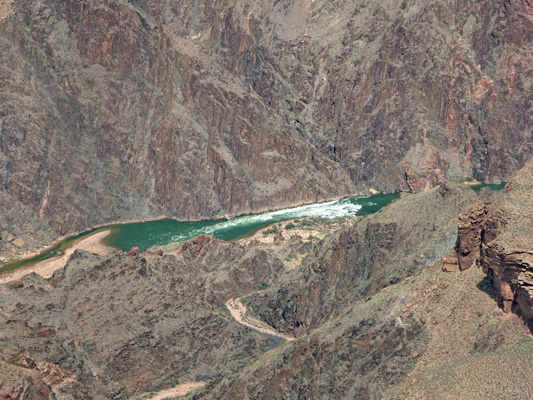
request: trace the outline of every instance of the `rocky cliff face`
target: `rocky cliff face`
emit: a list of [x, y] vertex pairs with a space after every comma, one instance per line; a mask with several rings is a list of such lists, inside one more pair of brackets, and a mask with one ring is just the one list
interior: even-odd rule
[[9, 234], [35, 232], [31, 243], [107, 221], [152, 217], [162, 214], [187, 219], [241, 213], [365, 191], [370, 187], [388, 191], [399, 189], [423, 190], [446, 180], [472, 176], [483, 181], [505, 180], [524, 163], [531, 151], [531, 123], [532, 7], [528, 0], [509, 0], [497, 3], [474, 2], [408, 1], [398, 2], [301, 0], [274, 2], [101, 0], [84, 1], [21, 0], [0, 2], [0, 228], [4, 252], [17, 250], [4, 239]]
[[455, 253], [455, 258], [451, 257], [460, 270], [464, 270], [476, 264], [481, 267], [486, 275], [493, 280], [497, 293], [497, 300], [499, 305], [506, 313], [513, 312], [520, 316], [533, 332], [533, 253], [532, 230], [533, 204], [531, 197], [533, 190], [532, 178], [533, 174], [533, 161], [529, 161], [526, 165], [508, 185], [503, 195], [492, 204], [479, 202], [461, 215], [459, 226], [459, 231]]

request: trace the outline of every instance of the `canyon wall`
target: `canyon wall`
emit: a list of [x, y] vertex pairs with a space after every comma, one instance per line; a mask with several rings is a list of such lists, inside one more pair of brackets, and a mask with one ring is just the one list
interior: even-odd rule
[[[532, 6], [528, 0], [507, 0], [498, 3], [412, 0], [399, 2], [300, 0], [271, 1], [230, 1], [19, 0], [0, 2], [0, 253], [7, 254], [46, 242], [52, 237], [110, 221], [149, 218], [164, 214], [185, 220], [237, 214], [357, 193], [367, 193], [370, 187], [385, 191], [427, 189], [445, 180], [472, 177], [482, 181], [506, 181], [531, 155]], [[13, 236], [25, 238], [15, 247]]]

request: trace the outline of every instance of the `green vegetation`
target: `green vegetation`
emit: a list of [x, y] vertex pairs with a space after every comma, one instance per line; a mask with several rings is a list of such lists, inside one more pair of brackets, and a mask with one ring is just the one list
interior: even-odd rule
[[289, 223], [285, 225], [285, 229], [289, 230], [290, 229], [294, 229], [296, 227], [294, 223]]
[[313, 226], [317, 223], [316, 222], [311, 220], [305, 219], [307, 220], [303, 220], [301, 223], [302, 226]]
[[[256, 297], [257, 293], [254, 293], [247, 296], [243, 297], [240, 298], [241, 303], [248, 307], [254, 299]], [[259, 287], [260, 290], [264, 290], [268, 288], [271, 285], [267, 284], [269, 283], [261, 282], [261, 284]]]
[[218, 310], [222, 312], [223, 313], [228, 313], [230, 312], [227, 307], [225, 303], [221, 301], [218, 301]]
[[270, 228], [265, 230], [262, 232], [264, 236], [266, 236], [270, 234], [276, 234], [278, 231], [278, 227], [274, 225]]
[[286, 261], [291, 261], [289, 260], [295, 259], [297, 258], [297, 254], [293, 251], [292, 250], [286, 258]]

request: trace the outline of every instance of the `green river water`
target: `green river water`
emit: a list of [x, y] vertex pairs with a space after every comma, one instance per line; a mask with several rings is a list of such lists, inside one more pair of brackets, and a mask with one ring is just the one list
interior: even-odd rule
[[493, 190], [500, 190], [504, 188], [506, 186], [507, 182], [502, 182], [499, 184], [483, 184], [471, 185], [470, 188], [475, 191], [477, 191], [485, 187], [487, 187]]
[[[250, 235], [271, 224], [298, 218], [313, 217], [330, 219], [332, 218], [349, 217], [372, 214], [399, 197], [399, 192], [390, 194], [382, 194], [366, 197], [350, 197], [334, 201], [301, 206], [292, 208], [258, 214], [240, 216], [229, 220], [209, 220], [194, 222], [184, 222], [171, 219], [165, 219], [145, 222], [109, 225], [89, 230], [77, 235], [71, 236], [61, 241], [49, 249], [33, 257], [4, 264], [0, 268], [0, 273], [10, 271], [48, 259], [62, 253], [77, 240], [94, 233], [106, 230], [112, 231], [102, 242], [106, 245], [126, 252], [135, 246], [143, 251], [154, 245], [163, 245], [175, 241], [184, 241], [192, 238], [200, 234], [208, 234], [227, 241], [236, 240]], [[506, 183], [500, 184], [483, 184], [471, 186], [474, 191], [486, 186], [494, 190], [501, 190]]]
[[171, 219], [165, 219], [145, 222], [109, 225], [89, 230], [80, 234], [66, 238], [47, 250], [33, 257], [4, 264], [0, 269], [0, 273], [10, 271], [48, 259], [62, 253], [77, 240], [94, 233], [106, 230], [112, 231], [102, 242], [106, 245], [126, 252], [135, 246], [143, 251], [154, 245], [163, 245], [173, 241], [184, 241], [192, 238], [200, 234], [208, 234], [227, 241], [236, 240], [250, 235], [271, 224], [297, 218], [314, 217], [327, 219], [372, 214], [399, 197], [399, 192], [390, 194], [380, 194], [368, 197], [351, 197], [333, 201], [302, 206], [259, 214], [239, 216], [229, 220], [209, 220], [193, 222], [184, 222]]

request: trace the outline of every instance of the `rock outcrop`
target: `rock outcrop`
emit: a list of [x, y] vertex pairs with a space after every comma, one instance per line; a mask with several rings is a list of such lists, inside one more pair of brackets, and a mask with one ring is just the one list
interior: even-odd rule
[[[533, 223], [533, 203], [532, 199], [533, 187], [533, 159], [514, 177], [502, 195], [492, 204], [479, 201], [460, 216], [455, 260], [460, 270], [465, 270], [474, 265], [480, 266], [485, 274], [493, 280], [497, 295], [498, 304], [506, 313], [513, 312], [521, 316], [529, 328], [533, 331]], [[453, 256], [445, 258], [445, 267], [452, 270]]]
[[457, 255], [456, 261], [459, 270], [465, 270], [480, 262], [483, 244], [487, 244], [494, 240], [500, 232], [501, 227], [504, 223], [504, 219], [501, 211], [487, 202], [479, 201], [459, 216], [458, 233], [457, 241], [455, 251]]
[[161, 214], [187, 220], [253, 212], [350, 194], [368, 192], [370, 187], [383, 191], [431, 188], [446, 179], [473, 177], [481, 181], [506, 181], [532, 154], [530, 109], [532, 52], [532, 9], [527, 1], [509, 0], [493, 4], [482, 1], [332, 1], [328, 0], [267, 2], [248, 1], [110, 1], [4, 0], [0, 6], [0, 232], [3, 239], [11, 232], [24, 241], [24, 249], [0, 239], [0, 253], [8, 257], [48, 242], [52, 237], [110, 221], [152, 218]]

